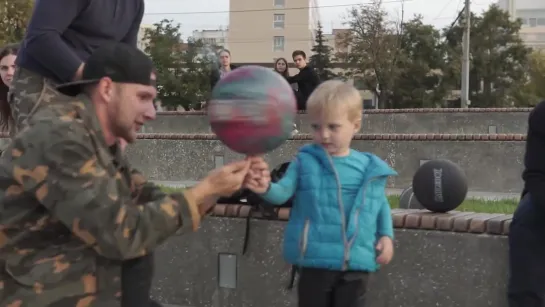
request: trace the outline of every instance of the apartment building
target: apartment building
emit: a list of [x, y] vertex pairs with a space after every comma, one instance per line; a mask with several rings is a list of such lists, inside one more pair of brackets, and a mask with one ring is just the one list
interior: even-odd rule
[[545, 0], [499, 0], [497, 5], [501, 8], [508, 11], [513, 19], [516, 18], [521, 18], [523, 25], [520, 34], [521, 37], [527, 45], [536, 49], [545, 49]]
[[149, 24], [142, 24], [140, 27], [138, 34], [137, 42], [137, 46], [139, 49], [144, 51], [146, 47], [148, 42], [147, 41], [145, 38], [145, 33], [146, 29], [153, 29], [154, 27], [153, 25]]
[[214, 30], [194, 30], [191, 37], [197, 40], [201, 40], [205, 45], [222, 47], [223, 48], [229, 49], [227, 40], [228, 34], [228, 29], [218, 29]]
[[317, 0], [230, 0], [229, 29], [227, 43], [232, 55], [232, 61], [238, 63], [269, 63], [280, 57], [291, 58], [291, 53], [295, 50], [302, 50], [309, 54], [312, 47], [315, 33], [319, 19]]

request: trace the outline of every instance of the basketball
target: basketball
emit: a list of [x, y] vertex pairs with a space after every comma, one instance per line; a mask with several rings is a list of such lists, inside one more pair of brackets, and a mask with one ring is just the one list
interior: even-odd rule
[[418, 169], [413, 178], [413, 192], [419, 203], [425, 208], [433, 212], [444, 213], [456, 209], [465, 200], [468, 190], [467, 178], [463, 170], [456, 164], [448, 160], [432, 160], [425, 163]]
[[292, 88], [282, 76], [268, 68], [257, 66], [243, 66], [230, 72], [217, 83], [212, 92], [208, 107], [208, 115], [211, 129], [223, 143], [233, 151], [247, 155], [254, 155], [267, 153], [282, 145], [291, 135], [294, 125], [297, 112], [296, 101]]

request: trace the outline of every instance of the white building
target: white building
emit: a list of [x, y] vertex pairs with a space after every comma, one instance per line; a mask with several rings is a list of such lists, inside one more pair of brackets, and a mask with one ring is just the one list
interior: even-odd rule
[[153, 25], [147, 24], [142, 24], [138, 33], [137, 47], [141, 50], [144, 51], [146, 47], [148, 42], [144, 39], [146, 29], [153, 29], [154, 27]]
[[191, 37], [197, 40], [201, 40], [206, 45], [222, 47], [228, 49], [227, 39], [228, 37], [228, 30], [220, 29], [215, 30], [194, 30]]
[[523, 24], [523, 26], [520, 32], [521, 37], [529, 46], [537, 49], [541, 49], [545, 48], [545, 0], [499, 0], [497, 4], [501, 8], [509, 12], [512, 18], [520, 18]]

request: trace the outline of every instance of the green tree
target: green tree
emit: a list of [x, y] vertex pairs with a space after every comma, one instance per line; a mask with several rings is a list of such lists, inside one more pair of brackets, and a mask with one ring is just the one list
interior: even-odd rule
[[535, 51], [530, 54], [527, 68], [528, 76], [526, 84], [518, 91], [515, 94], [514, 100], [518, 102], [518, 106], [535, 106], [539, 102], [545, 99], [545, 51]]
[[389, 21], [388, 15], [382, 6], [381, 1], [375, 1], [370, 4], [362, 4], [350, 10], [347, 22], [350, 32], [343, 38], [350, 51], [343, 55], [338, 55], [349, 67], [345, 76], [353, 78], [361, 78], [367, 89], [373, 92], [378, 99], [379, 108], [390, 108], [391, 97], [400, 74], [398, 67], [400, 52], [400, 28], [398, 23]]
[[310, 64], [315, 70], [319, 77], [321, 81], [325, 81], [335, 77], [335, 74], [331, 71], [332, 53], [333, 48], [327, 45], [327, 41], [324, 36], [322, 24], [319, 21], [315, 39], [315, 43], [311, 50], [313, 53], [310, 59]]
[[348, 71], [349, 76], [362, 79], [366, 88], [373, 92], [378, 99], [380, 108], [403, 108], [436, 107], [441, 106], [448, 91], [448, 84], [443, 82], [443, 77], [445, 50], [441, 41], [441, 33], [431, 25], [424, 24], [421, 16], [416, 16], [408, 21], [404, 21], [402, 15], [400, 21], [394, 22], [382, 7], [381, 1], [376, 1], [370, 5], [361, 5], [351, 10], [348, 23], [351, 30], [346, 40], [350, 50], [344, 57], [344, 61], [348, 62], [350, 67]]
[[187, 109], [199, 109], [201, 105], [206, 99], [209, 93], [209, 85], [207, 82], [210, 71], [210, 61], [204, 52], [203, 45], [200, 41], [195, 41], [189, 40], [185, 44], [182, 39], [179, 24], [175, 24], [170, 20], [162, 20], [161, 22], [154, 24], [154, 28], [145, 30], [144, 40], [148, 43], [145, 49], [153, 61], [157, 71], [158, 77], [158, 99], [161, 100], [163, 106], [175, 107], [181, 106]]
[[395, 89], [392, 93], [390, 100], [390, 106], [393, 108], [420, 108], [441, 107], [449, 89], [448, 84], [443, 83], [443, 70], [448, 69], [444, 60], [445, 53], [443, 45], [441, 41], [441, 33], [431, 25], [424, 24], [422, 20], [422, 16], [417, 15], [412, 19], [402, 24], [402, 31], [400, 35], [401, 40], [397, 64], [398, 77], [395, 81]]
[[27, 25], [31, 17], [34, 4], [34, 0], [0, 0], [0, 44], [4, 45], [8, 43], [13, 43], [20, 42], [24, 37]]
[[[521, 20], [511, 21], [508, 13], [493, 4], [481, 17], [473, 15], [471, 20], [470, 45], [471, 56], [470, 79], [470, 98], [472, 107], [497, 107], [518, 105], [526, 103], [520, 100], [524, 95], [520, 93], [527, 79], [527, 68], [531, 49], [525, 46], [518, 34], [521, 27]], [[462, 53], [461, 44], [465, 21], [462, 17], [457, 25], [445, 32], [447, 50], [449, 54], [446, 58], [451, 63], [450, 67], [458, 69]], [[453, 70], [445, 75], [452, 86], [460, 87], [460, 70]]]

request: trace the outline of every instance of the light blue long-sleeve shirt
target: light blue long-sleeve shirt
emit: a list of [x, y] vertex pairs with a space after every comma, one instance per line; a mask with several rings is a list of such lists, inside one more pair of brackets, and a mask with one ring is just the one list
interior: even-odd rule
[[[338, 157], [335, 156], [331, 157], [335, 168], [339, 176], [342, 197], [345, 213], [348, 216], [354, 205], [357, 196], [362, 187], [362, 183], [365, 179], [365, 175], [361, 168], [362, 162], [355, 156], [352, 150], [348, 156]], [[268, 192], [262, 196], [268, 203], [280, 205], [284, 203], [295, 194], [297, 187], [298, 169], [297, 160], [294, 160], [289, 166], [281, 180], [276, 183], [272, 183]]]

